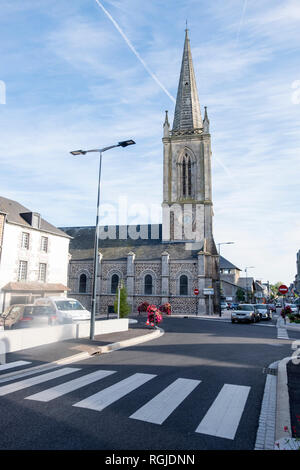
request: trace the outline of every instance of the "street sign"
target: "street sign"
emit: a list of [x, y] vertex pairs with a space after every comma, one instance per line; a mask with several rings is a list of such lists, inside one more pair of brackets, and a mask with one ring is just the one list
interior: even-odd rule
[[278, 291], [282, 294], [286, 294], [288, 291], [288, 287], [285, 285], [281, 285], [278, 289]]
[[204, 288], [203, 290], [203, 294], [206, 295], [214, 295], [214, 289], [212, 288]]
[[194, 289], [194, 294], [197, 295], [199, 294], [199, 290], [198, 289]]

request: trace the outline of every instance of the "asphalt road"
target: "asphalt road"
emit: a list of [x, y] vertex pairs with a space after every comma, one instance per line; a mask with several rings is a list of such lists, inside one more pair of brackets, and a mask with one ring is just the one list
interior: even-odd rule
[[[45, 449], [147, 450], [250, 450], [254, 448], [266, 376], [263, 370], [272, 363], [291, 354], [291, 342], [300, 337], [298, 332], [289, 332], [289, 339], [277, 339], [277, 327], [268, 323], [246, 324], [186, 318], [179, 319], [166, 317], [161, 325], [166, 334], [150, 342], [98, 356], [57, 369], [62, 375], [58, 377], [49, 376], [47, 381], [35, 384], [32, 379], [37, 378], [37, 383], [45, 372], [0, 384], [0, 449]], [[93, 373], [90, 383], [73, 382], [68, 390], [66, 383]], [[12, 360], [27, 360], [26, 354], [22, 357], [15, 353]], [[20, 388], [21, 380], [31, 380], [27, 382]], [[34, 361], [40, 362], [39, 357], [30, 357]], [[49, 390], [60, 385], [57, 390]]]

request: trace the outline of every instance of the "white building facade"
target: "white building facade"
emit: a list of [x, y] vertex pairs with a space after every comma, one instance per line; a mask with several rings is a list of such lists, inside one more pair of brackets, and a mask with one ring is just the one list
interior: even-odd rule
[[15, 201], [0, 197], [0, 312], [4, 311], [8, 306], [18, 303], [32, 303], [36, 297], [48, 295], [58, 295], [67, 293], [67, 286], [69, 255], [69, 245], [70, 237], [41, 218], [40, 214], [29, 210]]

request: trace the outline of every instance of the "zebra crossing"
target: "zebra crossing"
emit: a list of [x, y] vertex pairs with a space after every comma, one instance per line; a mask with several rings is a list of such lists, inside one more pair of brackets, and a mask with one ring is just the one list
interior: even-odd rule
[[[81, 373], [83, 369], [76, 367], [60, 367], [49, 372], [35, 372], [35, 377], [16, 379], [5, 385], [0, 385], [0, 398], [12, 393], [20, 391], [25, 391], [31, 387], [45, 384], [56, 379], [66, 378], [65, 382], [50, 387], [33, 394], [29, 394], [23, 399], [32, 401], [48, 403], [70, 393], [111, 376], [117, 379], [115, 383], [73, 404], [74, 408], [92, 410], [96, 412], [100, 412], [120, 399], [129, 395], [143, 385], [151, 384], [151, 380], [160, 377], [156, 374], [140, 373], [135, 373], [124, 379], [118, 381], [118, 372], [114, 370], [97, 370], [80, 376], [76, 378], [70, 378], [72, 374]], [[216, 397], [194, 432], [227, 439], [234, 440], [238, 428], [248, 399], [250, 387], [225, 383]], [[192, 392], [197, 391], [197, 401], [201, 395], [202, 380], [182, 378], [177, 378], [146, 403], [129, 416], [128, 419], [150, 423], [161, 426]], [[17, 367], [17, 363], [10, 363], [10, 368]], [[198, 411], [193, 407], [193, 415]], [[18, 366], [22, 365], [18, 361]]]

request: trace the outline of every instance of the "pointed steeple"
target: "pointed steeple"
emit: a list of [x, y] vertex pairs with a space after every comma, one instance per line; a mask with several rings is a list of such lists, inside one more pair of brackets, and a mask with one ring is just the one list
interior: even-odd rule
[[203, 126], [198, 95], [195, 77], [192, 59], [190, 44], [188, 34], [188, 29], [186, 29], [184, 48], [181, 67], [175, 110], [173, 125], [173, 131], [191, 131], [194, 129], [201, 129]]
[[205, 111], [203, 123], [203, 131], [205, 134], [209, 134], [209, 122], [210, 122], [208, 117], [207, 108], [205, 105]]
[[168, 119], [168, 111], [165, 111], [165, 121], [163, 126], [164, 132], [164, 137], [169, 137], [170, 135], [170, 127]]

